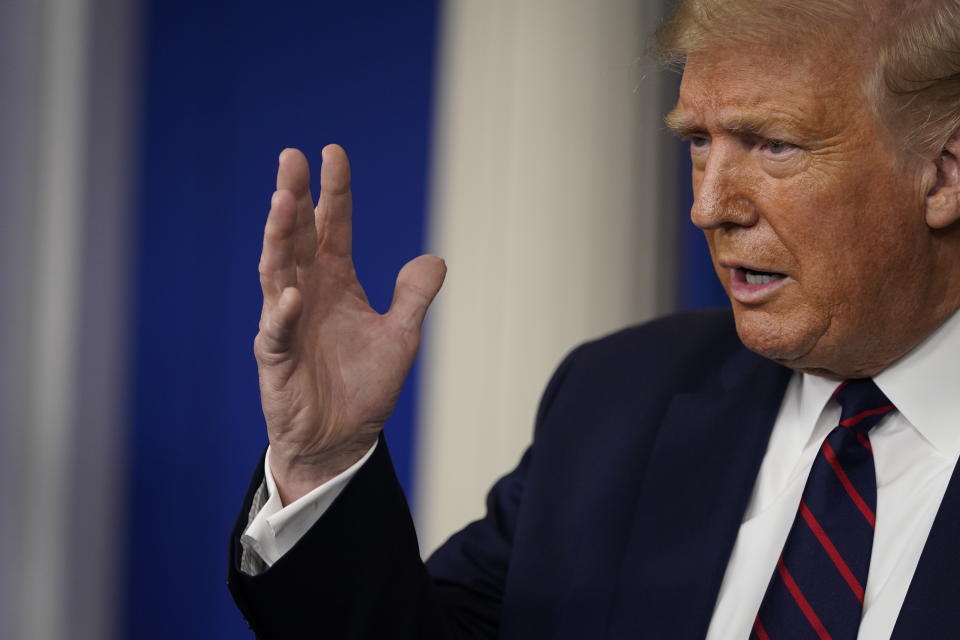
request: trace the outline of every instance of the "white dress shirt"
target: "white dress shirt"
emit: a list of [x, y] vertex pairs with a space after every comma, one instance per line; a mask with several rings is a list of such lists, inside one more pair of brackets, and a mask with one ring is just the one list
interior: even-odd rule
[[[859, 635], [860, 640], [889, 639], [920, 556], [960, 452], [960, 312], [908, 354], [873, 379], [897, 409], [870, 431], [877, 479], [876, 525]], [[708, 640], [747, 638], [796, 513], [806, 480], [822, 441], [839, 422], [840, 406], [830, 398], [838, 382], [805, 374], [794, 374], [789, 384], [726, 571], [707, 636]]]
[[[873, 379], [897, 408], [870, 432], [877, 477], [877, 516], [859, 640], [889, 638], [924, 545], [960, 453], [960, 313], [956, 314], [912, 351]], [[839, 423], [840, 406], [830, 398], [838, 382], [796, 372], [789, 383], [721, 586], [706, 640], [728, 640], [748, 637], [777, 559], [792, 524], [807, 477], [824, 437]], [[348, 470], [286, 507], [281, 507], [269, 466], [269, 454], [264, 464], [267, 501], [254, 517], [241, 538], [245, 549], [255, 551], [267, 566], [274, 564], [314, 524], [373, 452], [373, 448]]]

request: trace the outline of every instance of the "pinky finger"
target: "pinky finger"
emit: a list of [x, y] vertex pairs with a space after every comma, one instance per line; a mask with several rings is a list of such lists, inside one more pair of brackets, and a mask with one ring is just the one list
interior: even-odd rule
[[303, 302], [301, 292], [296, 287], [286, 287], [282, 292], [276, 303], [269, 309], [264, 308], [264, 314], [261, 320], [259, 338], [259, 349], [265, 357], [274, 357], [286, 354], [289, 350], [294, 339], [297, 322], [302, 311]]

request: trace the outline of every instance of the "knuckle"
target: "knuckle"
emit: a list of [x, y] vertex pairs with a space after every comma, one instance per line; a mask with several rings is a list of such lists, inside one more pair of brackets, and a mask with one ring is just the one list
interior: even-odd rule
[[254, 339], [253, 344], [253, 350], [255, 358], [261, 366], [268, 366], [276, 363], [277, 358], [283, 356], [275, 339], [261, 330]]
[[253, 338], [253, 352], [255, 357], [260, 364], [264, 364], [267, 356], [267, 350], [264, 344], [265, 337], [262, 332], [260, 332]]

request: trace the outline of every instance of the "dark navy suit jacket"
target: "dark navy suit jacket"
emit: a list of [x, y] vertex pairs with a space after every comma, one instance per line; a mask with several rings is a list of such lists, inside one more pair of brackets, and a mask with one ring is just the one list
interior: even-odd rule
[[[791, 372], [744, 349], [728, 311], [681, 314], [621, 332], [574, 349], [555, 373], [541, 401], [533, 442], [515, 470], [500, 480], [488, 495], [486, 517], [457, 533], [423, 565], [409, 512], [383, 443], [305, 538], [268, 570], [254, 578], [239, 572], [240, 540], [254, 491], [262, 482], [262, 463], [253, 479], [231, 540], [229, 585], [250, 626], [263, 638], [312, 638], [699, 639], [705, 637], [725, 569]], [[894, 638], [960, 638], [960, 482], [954, 474], [897, 621]]]

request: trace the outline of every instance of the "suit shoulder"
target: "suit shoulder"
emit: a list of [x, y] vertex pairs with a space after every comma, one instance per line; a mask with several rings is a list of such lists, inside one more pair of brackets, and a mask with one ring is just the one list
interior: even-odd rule
[[675, 358], [690, 353], [705, 355], [704, 351], [729, 354], [734, 351], [744, 348], [737, 335], [732, 312], [728, 309], [712, 309], [699, 311], [675, 313], [640, 324], [628, 327], [581, 345], [578, 349], [588, 357], [603, 357], [615, 354], [624, 355], [641, 351], [647, 358], [652, 353], [663, 353]]
[[594, 377], [609, 382], [644, 381], [659, 384], [675, 378], [683, 378], [692, 383], [697, 379], [716, 375], [719, 368], [733, 355], [746, 349], [737, 335], [732, 313], [729, 309], [675, 313], [638, 325], [632, 326], [584, 344], [574, 350], [568, 358], [571, 368], [582, 376]]

